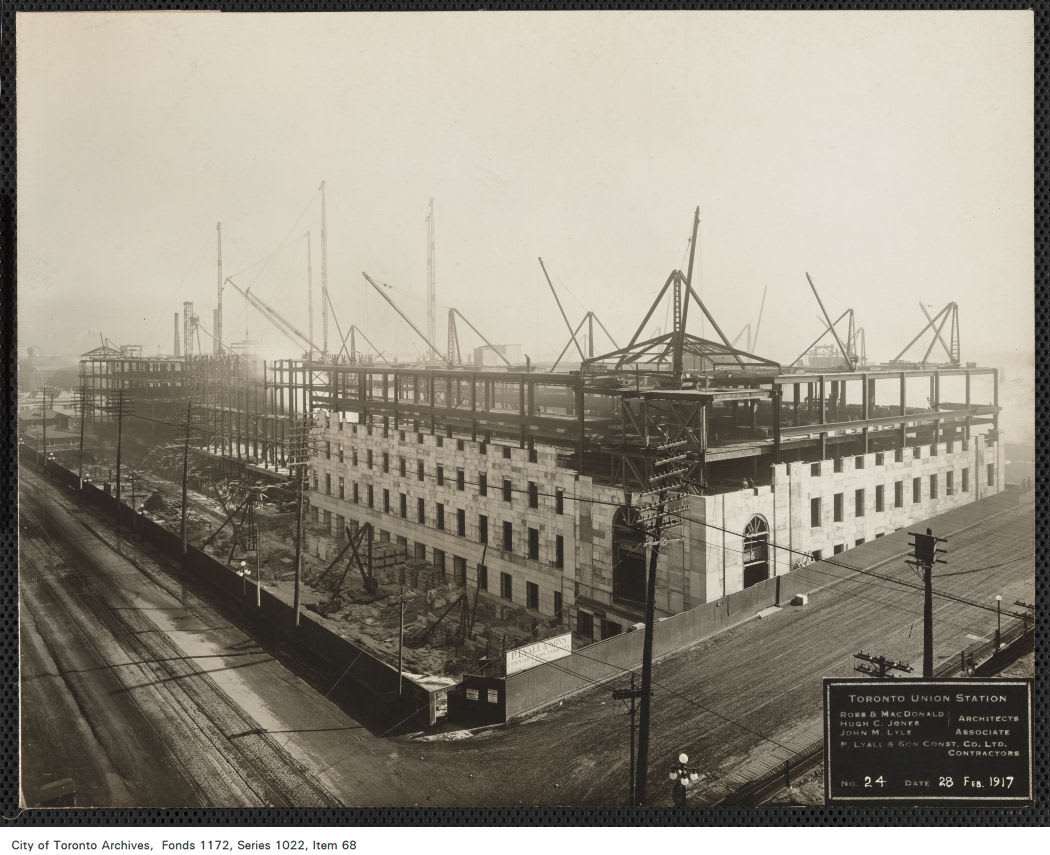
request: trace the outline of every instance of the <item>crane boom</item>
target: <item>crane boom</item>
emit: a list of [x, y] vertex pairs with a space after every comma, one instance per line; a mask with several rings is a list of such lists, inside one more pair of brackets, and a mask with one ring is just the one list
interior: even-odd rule
[[752, 351], [757, 351], [757, 345], [759, 330], [760, 329], [766, 296], [767, 286], [764, 286], [763, 293], [758, 316], [751, 341], [751, 347], [748, 349]]
[[392, 364], [372, 341], [368, 339], [361, 329], [355, 325], [351, 325], [351, 330], [361, 337], [376, 353], [379, 358], [388, 364], [392, 365]]
[[538, 259], [546, 280], [551, 290], [567, 328], [570, 332], [570, 336], [580, 355], [581, 361], [587, 359], [576, 337], [573, 329], [566, 315], [556, 291], [545, 266], [542, 257]]
[[384, 291], [382, 286], [366, 273], [362, 272], [364, 277], [386, 301], [412, 329], [431, 349], [442, 361], [451, 366], [449, 360], [444, 356], [433, 342], [425, 336], [415, 324], [411, 320]]
[[453, 307], [451, 310], [463, 320], [471, 330], [481, 338], [483, 342], [491, 348], [503, 361], [508, 367], [512, 367], [508, 359], [501, 353], [495, 347], [459, 310]]
[[844, 358], [849, 369], [852, 370], [855, 366], [855, 361], [851, 356], [838, 334], [824, 306], [823, 302], [809, 273], [806, 271], [806, 277], [819, 305], [832, 334]]
[[260, 298], [251, 293], [250, 287], [246, 290], [241, 288], [230, 277], [225, 280], [230, 284], [255, 308], [275, 325], [283, 333], [298, 345], [304, 345], [309, 349], [322, 351], [308, 336], [296, 327]]

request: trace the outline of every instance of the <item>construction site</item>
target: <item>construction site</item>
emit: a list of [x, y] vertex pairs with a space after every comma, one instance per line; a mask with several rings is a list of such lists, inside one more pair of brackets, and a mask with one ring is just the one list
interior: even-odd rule
[[[762, 312], [731, 341], [692, 284], [701, 213], [693, 212], [687, 265], [646, 286], [652, 304], [621, 345], [594, 311], [573, 323], [541, 258], [554, 323], [564, 323], [566, 344], [554, 363], [533, 363], [519, 343], [493, 342], [457, 308], [449, 309], [444, 347], [438, 344], [432, 204], [428, 217], [427, 317], [419, 325], [368, 272], [363, 278], [388, 306], [389, 323], [404, 324], [418, 340], [423, 356], [411, 362], [388, 361], [357, 324], [338, 317], [328, 289], [323, 183], [319, 336], [315, 333], [313, 271], [309, 269], [306, 331], [223, 272], [221, 223], [218, 230], [217, 301], [208, 326], [187, 301], [174, 316], [171, 354], [145, 357], [141, 346], [102, 343], [82, 356], [72, 424], [30, 440], [89, 483], [216, 559], [251, 588], [269, 591], [369, 652], [405, 680], [458, 696], [467, 714], [486, 680], [506, 680], [524, 669], [644, 627], [648, 603], [656, 622], [702, 609], [726, 609], [732, 624], [805, 591], [792, 571], [1004, 489], [998, 371], [962, 361], [957, 304], [924, 315], [915, 335], [890, 362], [868, 362], [865, 335], [851, 308], [827, 307], [812, 277], [805, 277], [821, 322], [810, 345], [789, 365], [759, 355]], [[290, 342], [293, 357], [261, 361], [249, 341], [232, 341], [223, 331], [223, 299], [243, 301]], [[565, 691], [536, 692], [515, 704], [504, 684], [499, 693], [499, 718], [539, 707]], [[676, 637], [678, 647], [697, 641], [711, 626], [699, 620], [696, 638]], [[653, 318], [667, 314], [670, 328], [651, 332]]]

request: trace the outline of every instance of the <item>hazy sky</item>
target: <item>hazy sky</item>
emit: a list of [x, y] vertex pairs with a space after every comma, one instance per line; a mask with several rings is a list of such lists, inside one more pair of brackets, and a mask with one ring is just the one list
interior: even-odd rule
[[[553, 358], [568, 338], [536, 259], [543, 255], [573, 322], [592, 308], [623, 345], [670, 271], [684, 264], [694, 207], [701, 209], [698, 278], [705, 300], [729, 337], [756, 320], [763, 287], [769, 286], [757, 351], [787, 363], [822, 329], [803, 273], [810, 271], [833, 315], [854, 306], [872, 359], [891, 359], [924, 323], [917, 303], [959, 302], [964, 360], [1030, 361], [1033, 344], [1033, 50], [1030, 12], [949, 13], [655, 13], [258, 15], [207, 13], [19, 14], [17, 19], [19, 346], [75, 355], [97, 344], [100, 331], [116, 342], [172, 349], [172, 316], [188, 298], [209, 330], [216, 286], [215, 222], [223, 222], [224, 270], [306, 328], [306, 231], [312, 230], [314, 286], [320, 286], [320, 180], [327, 180], [329, 285], [341, 324], [358, 323], [375, 342], [407, 358], [423, 351], [411, 333], [363, 280], [361, 270], [394, 286], [391, 294], [422, 326], [425, 315], [427, 201], [435, 197], [439, 343], [444, 344], [447, 306], [456, 306], [493, 341], [518, 343], [537, 360]], [[270, 353], [298, 354], [227, 288], [226, 338], [263, 337]], [[646, 330], [666, 325], [662, 309]]]

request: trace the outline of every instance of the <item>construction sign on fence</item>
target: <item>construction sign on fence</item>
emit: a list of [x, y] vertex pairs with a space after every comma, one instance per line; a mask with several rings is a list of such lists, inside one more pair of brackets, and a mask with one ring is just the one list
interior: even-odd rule
[[543, 663], [552, 661], [569, 656], [572, 651], [570, 632], [511, 650], [506, 652], [506, 667], [505, 672], [507, 676], [530, 668]]

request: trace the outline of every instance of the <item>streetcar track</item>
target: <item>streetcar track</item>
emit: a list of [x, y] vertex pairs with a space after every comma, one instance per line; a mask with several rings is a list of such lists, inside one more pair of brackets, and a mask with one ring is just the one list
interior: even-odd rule
[[[242, 708], [215, 684], [212, 678], [191, 659], [139, 609], [130, 605], [114, 606], [104, 600], [94, 584], [81, 575], [72, 574], [63, 581], [67, 593], [78, 596], [85, 608], [127, 651], [143, 661], [140, 666], [154, 688], [165, 693], [189, 721], [197, 721], [201, 715], [215, 728], [224, 744], [220, 745], [212, 735], [198, 727], [201, 734], [233, 769], [247, 768], [255, 780], [250, 785], [245, 777], [242, 783], [264, 803], [295, 806], [336, 806], [341, 804], [331, 796], [306, 768], [293, 757]], [[90, 560], [82, 543], [71, 537], [67, 548]], [[58, 555], [62, 552], [45, 532], [45, 538]], [[101, 542], [123, 559], [127, 558], [100, 537]], [[228, 734], [251, 734], [231, 741]], [[53, 587], [50, 581], [40, 580], [49, 587]]]
[[[106, 654], [81, 624], [63, 599], [59, 597], [50, 581], [51, 576], [40, 573], [35, 575], [38, 588], [45, 588], [52, 602], [77, 628], [77, 633], [94, 652], [99, 661], [106, 662]], [[198, 775], [167, 745], [163, 734], [151, 715], [136, 702], [145, 720], [160, 739], [165, 748], [166, 754], [174, 766], [178, 767], [183, 776], [200, 796], [202, 804], [209, 804], [213, 802], [197, 779]], [[81, 711], [81, 717], [94, 733], [94, 728], [90, 723], [90, 717], [82, 704], [78, 693], [68, 678], [70, 672], [60, 669], [54, 676], [62, 681], [69, 689], [68, 694], [72, 703]], [[57, 651], [49, 644], [46, 634], [38, 631], [39, 638], [58, 669]], [[39, 552], [44, 553], [44, 548], [39, 545], [34, 545]], [[51, 550], [57, 558], [58, 553], [52, 545]]]

